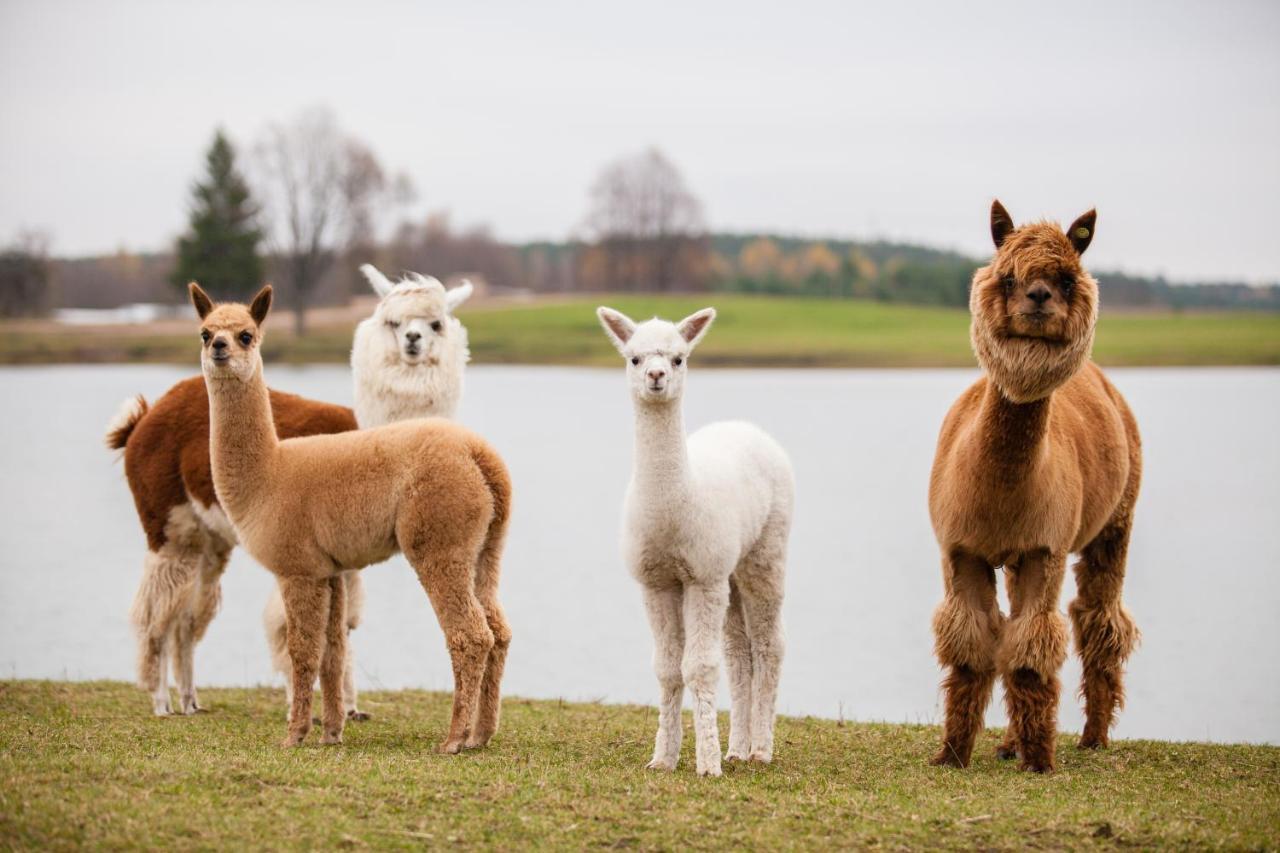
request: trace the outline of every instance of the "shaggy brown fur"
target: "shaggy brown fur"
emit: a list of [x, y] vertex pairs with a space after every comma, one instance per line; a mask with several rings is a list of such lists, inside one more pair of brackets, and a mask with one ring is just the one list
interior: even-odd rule
[[[991, 225], [997, 252], [992, 262], [975, 273], [970, 297], [973, 347], [985, 374], [955, 402], [942, 427], [930, 485], [930, 514], [943, 555], [944, 598], [933, 617], [936, 656], [950, 671], [944, 683], [946, 716], [944, 742], [933, 762], [967, 767], [996, 673], [1002, 675], [1010, 721], [1008, 736], [997, 752], [1003, 757], [1021, 756], [1021, 768], [1041, 772], [1053, 770], [1059, 670], [1067, 652], [1067, 627], [1057, 607], [1069, 552], [1080, 553], [1075, 569], [1079, 594], [1070, 607], [1078, 651], [1084, 663], [1083, 687], [1088, 722], [1080, 746], [1105, 746], [1114, 715], [1123, 702], [1122, 668], [1139, 634], [1121, 599], [1126, 551], [1142, 468], [1137, 424], [1123, 399], [1089, 358], [1097, 315], [1097, 285], [1080, 264], [1080, 255], [1092, 240], [1095, 212], [1084, 214], [1065, 235], [1056, 224], [1041, 222], [1016, 228], [999, 201], [992, 206]], [[1004, 566], [1012, 610], [1007, 621], [996, 605], [994, 568]]]
[[[162, 681], [166, 659], [171, 658], [184, 714], [199, 710], [194, 685], [194, 650], [217, 611], [220, 600], [220, 581], [235, 541], [230, 531], [209, 526], [220, 514], [213, 484], [209, 450], [209, 401], [202, 375], [177, 383], [151, 407], [140, 395], [125, 416], [107, 431], [107, 448], [123, 451], [125, 472], [148, 544], [148, 555], [131, 615], [139, 642], [139, 684], [156, 698], [156, 713], [168, 712], [168, 692]], [[355, 430], [356, 422], [352, 410], [272, 390], [270, 394], [275, 427], [281, 438]], [[361, 581], [354, 573], [346, 583], [357, 588]]]
[[249, 308], [236, 304], [216, 305], [193, 283], [190, 294], [202, 321], [202, 364], [210, 399], [212, 472], [219, 499], [250, 553], [276, 575], [285, 604], [288, 648], [293, 670], [293, 705], [286, 745], [300, 745], [310, 728], [312, 689], [318, 671], [324, 696], [324, 742], [340, 742], [344, 719], [341, 710], [341, 663], [345, 656], [343, 624], [344, 595], [337, 574], [383, 561], [400, 549], [414, 567], [440, 621], [452, 659], [455, 685], [452, 721], [440, 751], [449, 753], [485, 745], [498, 728], [501, 677], [511, 634], [497, 598], [500, 559], [509, 517], [511, 485], [502, 459], [484, 440], [459, 425], [436, 419], [409, 421], [352, 433], [280, 440], [272, 426], [272, 408], [263, 377], [259, 345], [271, 298], [270, 286], [262, 290]]

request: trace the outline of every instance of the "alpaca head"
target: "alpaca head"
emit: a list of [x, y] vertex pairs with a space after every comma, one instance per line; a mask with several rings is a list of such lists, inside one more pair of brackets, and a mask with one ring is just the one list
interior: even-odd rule
[[473, 288], [469, 280], [448, 291], [436, 278], [410, 273], [394, 284], [369, 263], [360, 268], [381, 300], [368, 322], [373, 333], [368, 345], [379, 350], [385, 361], [411, 365], [435, 363], [439, 361], [439, 350], [451, 336], [464, 334], [460, 323], [451, 316], [452, 312], [471, 296]]
[[1093, 209], [1077, 218], [1065, 234], [1058, 224], [1044, 221], [1016, 226], [999, 200], [991, 208], [991, 230], [997, 253], [988, 265], [976, 271], [970, 291], [971, 340], [980, 365], [1003, 394], [1012, 401], [1022, 403], [1044, 398], [1072, 376], [1090, 356], [1097, 316], [1098, 284], [1081, 265], [1081, 256], [1092, 240], [1096, 213]]
[[202, 343], [201, 361], [202, 369], [211, 389], [224, 381], [246, 382], [254, 377], [261, 367], [261, 359], [259, 349], [262, 338], [262, 326], [272, 303], [272, 288], [269, 284], [263, 287], [248, 306], [237, 303], [215, 303], [198, 284], [192, 281], [189, 285], [190, 298], [201, 320], [200, 336]]
[[657, 403], [677, 401], [682, 395], [688, 357], [705, 334], [716, 315], [715, 308], [705, 308], [674, 324], [656, 317], [639, 324], [620, 312], [604, 306], [597, 308], [597, 315], [608, 336], [625, 359], [628, 378], [633, 398], [640, 403]]

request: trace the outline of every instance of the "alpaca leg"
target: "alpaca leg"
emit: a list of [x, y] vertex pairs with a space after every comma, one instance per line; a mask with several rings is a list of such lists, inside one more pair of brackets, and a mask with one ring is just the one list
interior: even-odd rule
[[731, 697], [730, 729], [728, 750], [725, 756], [725, 761], [746, 760], [751, 753], [752, 673], [751, 644], [748, 636], [741, 597], [736, 583], [731, 580], [729, 603], [725, 621], [725, 657]]
[[285, 746], [301, 746], [312, 724], [311, 710], [313, 690], [325, 645], [331, 593], [328, 580], [294, 576], [277, 578], [286, 614], [286, 641], [291, 671], [291, 709]]
[[659, 719], [653, 754], [647, 769], [674, 770], [678, 764], [682, 735], [681, 709], [684, 686], [681, 665], [685, 644], [685, 635], [682, 609], [684, 594], [682, 587], [653, 588], [645, 586], [643, 590], [646, 611], [654, 638], [654, 669], [660, 688]]
[[1127, 518], [1123, 523], [1109, 526], [1083, 549], [1080, 560], [1074, 565], [1078, 595], [1070, 604], [1069, 611], [1073, 624], [1076, 648], [1083, 665], [1081, 693], [1085, 699], [1086, 722], [1079, 745], [1082, 749], [1107, 747], [1116, 711], [1124, 706], [1123, 678], [1125, 662], [1139, 639], [1139, 632], [1121, 598], [1130, 526]]
[[728, 579], [717, 584], [705, 585], [690, 585], [685, 588], [683, 615], [686, 634], [685, 650], [680, 672], [692, 695], [697, 775], [719, 776], [721, 772], [721, 750], [719, 738], [716, 702], [716, 691], [723, 648], [723, 630], [729, 599]]
[[751, 745], [750, 760], [770, 764], [773, 754], [773, 733], [780, 673], [785, 643], [781, 614], [781, 573], [769, 576], [779, 578], [777, 584], [743, 584], [742, 591], [747, 627], [750, 638], [753, 677], [751, 687]]
[[342, 693], [344, 710], [347, 718], [354, 721], [368, 721], [371, 715], [358, 709], [358, 694], [355, 678], [355, 659], [353, 647], [350, 638], [350, 632], [359, 627], [363, 616], [364, 598], [363, 577], [360, 571], [348, 571], [341, 575], [345, 589], [346, 620], [344, 630], [346, 634], [346, 653], [343, 671]]
[[439, 752], [455, 755], [462, 750], [470, 735], [471, 726], [477, 717], [477, 706], [489, 655], [495, 644], [495, 637], [487, 622], [485, 611], [475, 593], [473, 579], [475, 559], [459, 555], [446, 559], [435, 558], [430, 562], [415, 562], [420, 580], [430, 599], [444, 633], [451, 658], [455, 686], [451, 722], [446, 739], [439, 745]]
[[497, 598], [498, 572], [497, 556], [482, 555], [476, 577], [477, 594], [484, 612], [487, 623], [494, 637], [494, 643], [486, 662], [475, 724], [471, 735], [465, 744], [467, 748], [484, 747], [499, 728], [501, 701], [501, 683], [512, 634], [503, 609]]
[[329, 579], [329, 599], [323, 657], [321, 661], [320, 674], [323, 708], [323, 744], [341, 744], [345, 717], [343, 686], [344, 670], [348, 657], [346, 644], [347, 630], [345, 610], [346, 586], [341, 575]]
[[182, 714], [190, 715], [203, 710], [199, 705], [194, 682], [194, 652], [219, 608], [221, 600], [221, 579], [230, 555], [232, 545], [211, 537], [201, 561], [199, 575], [192, 588], [188, 606], [184, 611], [176, 627], [175, 679], [178, 684]]
[[995, 653], [1003, 622], [996, 600], [994, 569], [983, 560], [960, 551], [952, 551], [944, 560], [944, 600], [935, 611], [932, 622], [935, 639], [935, 653], [940, 663], [950, 669], [943, 683], [945, 698], [945, 720], [942, 746], [932, 759], [932, 764], [959, 767], [968, 767], [977, 733], [982, 729], [985, 709], [990, 700], [995, 674]]
[[186, 543], [172, 541], [165, 544], [159, 553], [149, 551], [144, 562], [143, 575], [129, 615], [139, 641], [139, 685], [152, 695], [154, 715], [163, 716], [171, 713], [168, 679], [168, 663], [177, 621], [188, 604], [190, 589], [198, 573], [200, 551]]
[[1058, 700], [1060, 690], [1058, 672], [1066, 656], [1066, 624], [1056, 608], [1065, 570], [1065, 555], [1041, 551], [1025, 555], [1017, 564], [1012, 581], [1011, 614], [997, 653], [997, 663], [1004, 681], [1008, 714], [1016, 737], [1020, 769], [1038, 772], [1051, 772], [1054, 768]]
[[292, 721], [292, 665], [289, 657], [287, 639], [287, 622], [284, 602], [279, 583], [270, 593], [263, 615], [263, 625], [273, 668], [284, 676], [286, 707], [286, 721]]

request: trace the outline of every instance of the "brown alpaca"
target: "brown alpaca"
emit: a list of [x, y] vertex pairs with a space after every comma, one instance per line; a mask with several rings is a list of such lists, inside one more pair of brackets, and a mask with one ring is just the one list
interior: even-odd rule
[[[1010, 724], [1000, 757], [1020, 756], [1020, 768], [1044, 773], [1053, 769], [1060, 670], [1066, 654], [1067, 630], [1057, 607], [1069, 552], [1080, 554], [1073, 568], [1079, 593], [1070, 606], [1077, 649], [1082, 659], [1087, 722], [1079, 745], [1083, 748], [1105, 747], [1116, 710], [1123, 705], [1123, 666], [1139, 634], [1121, 599], [1126, 553], [1142, 468], [1137, 424], [1122, 397], [1089, 358], [1097, 316], [1097, 283], [1079, 263], [1094, 234], [1095, 211], [1080, 216], [1065, 235], [1057, 224], [1042, 222], [1017, 227], [997, 200], [991, 208], [991, 229], [997, 251], [991, 263], [975, 272], [970, 295], [972, 345], [985, 374], [952, 406], [941, 429], [930, 485], [930, 513], [942, 554], [945, 597], [933, 616], [936, 656], [946, 668], [944, 740], [932, 763], [967, 767], [997, 672], [1002, 676]], [[1007, 619], [996, 606], [995, 567], [1005, 568], [1011, 611]]]
[[[219, 607], [221, 578], [237, 538], [216, 500], [209, 455], [209, 401], [203, 376], [180, 381], [150, 407], [142, 396], [130, 401], [107, 430], [107, 447], [123, 451], [125, 472], [148, 544], [142, 579], [130, 614], [139, 640], [139, 684], [152, 695], [154, 714], [166, 715], [172, 712], [166, 672], [170, 659], [179, 690], [182, 714], [200, 711], [194, 683], [194, 651]], [[270, 395], [276, 430], [281, 438], [356, 430], [352, 410], [271, 390]], [[360, 595], [358, 574], [345, 575], [350, 596]], [[354, 628], [359, 612], [350, 612], [348, 626]]]
[[511, 485], [501, 457], [480, 437], [453, 423], [435, 419], [408, 421], [362, 431], [281, 440], [277, 438], [259, 348], [273, 291], [265, 286], [248, 308], [238, 304], [217, 305], [193, 282], [189, 291], [202, 323], [202, 367], [209, 393], [211, 470], [219, 500], [249, 553], [276, 575], [285, 606], [288, 651], [292, 666], [292, 708], [285, 745], [300, 746], [310, 728], [312, 691], [318, 671], [323, 695], [324, 743], [340, 743], [344, 720], [341, 682], [345, 648], [345, 593], [340, 573], [380, 562], [401, 550], [414, 567], [439, 619], [451, 655], [455, 686], [451, 725], [440, 750], [447, 753], [485, 745], [498, 728], [500, 683], [511, 634], [497, 599], [499, 564], [509, 517]]

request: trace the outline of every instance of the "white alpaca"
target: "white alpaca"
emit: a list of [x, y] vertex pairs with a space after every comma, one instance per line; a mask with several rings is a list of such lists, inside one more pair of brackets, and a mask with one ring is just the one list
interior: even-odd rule
[[761, 429], [744, 422], [719, 422], [702, 428], [686, 439], [680, 403], [688, 357], [716, 316], [713, 308], [704, 309], [675, 324], [654, 318], [639, 325], [617, 311], [601, 306], [597, 314], [608, 335], [625, 358], [636, 418], [634, 470], [624, 505], [623, 558], [641, 585], [655, 642], [654, 666], [661, 691], [658, 729], [650, 768], [672, 770], [677, 766], [682, 736], [680, 713], [685, 684], [693, 697], [697, 771], [699, 775], [720, 775], [721, 761], [715, 697], [722, 651], [727, 660], [732, 699], [727, 760], [771, 761], [778, 680], [784, 645], [781, 617], [785, 556], [794, 503], [794, 479], [786, 452]]
[[[453, 418], [460, 403], [463, 389], [463, 374], [469, 358], [467, 330], [451, 313], [471, 296], [473, 289], [469, 280], [447, 291], [437, 279], [412, 272], [395, 285], [369, 263], [359, 268], [381, 298], [373, 314], [357, 325], [352, 352], [356, 420], [362, 430], [398, 421], [433, 416]], [[291, 666], [286, 644], [284, 603], [278, 588], [272, 592], [264, 612], [264, 625], [275, 669], [285, 675], [287, 707], [292, 707]], [[358, 627], [362, 617], [364, 594], [360, 572], [347, 572], [342, 575], [347, 588], [346, 607], [348, 633]], [[363, 720], [370, 715], [358, 710], [352, 645], [348, 642], [343, 682], [343, 702], [348, 718]]]

